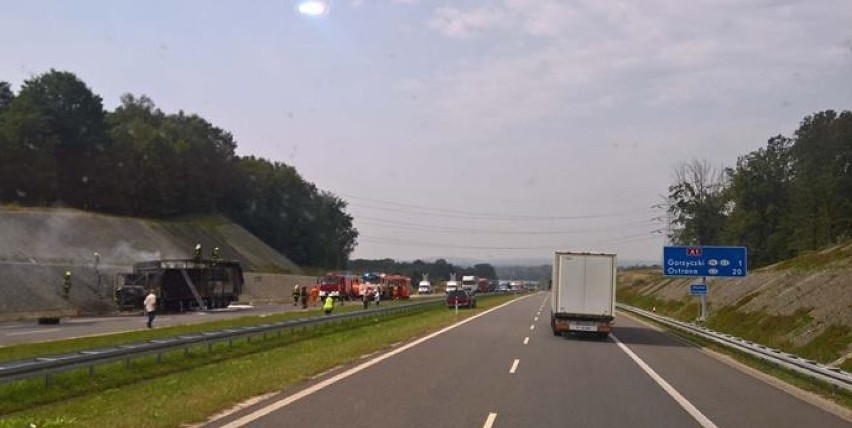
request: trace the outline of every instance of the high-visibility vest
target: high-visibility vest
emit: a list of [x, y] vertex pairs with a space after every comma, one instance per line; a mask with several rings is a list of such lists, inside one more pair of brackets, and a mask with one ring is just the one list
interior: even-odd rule
[[333, 307], [334, 301], [333, 303], [333, 298], [329, 295], [325, 300], [323, 307], [323, 309], [328, 310], [332, 309]]

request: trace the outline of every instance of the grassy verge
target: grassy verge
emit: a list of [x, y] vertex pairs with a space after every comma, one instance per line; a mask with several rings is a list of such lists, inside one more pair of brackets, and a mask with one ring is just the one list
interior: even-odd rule
[[741, 363], [804, 390], [811, 392], [836, 403], [852, 411], [852, 394], [842, 389], [835, 390], [832, 385], [769, 362], [764, 361], [753, 356], [718, 344], [712, 341], [678, 330], [670, 328], [665, 325], [631, 314], [633, 316], [640, 318], [644, 321], [655, 325], [691, 344], [723, 354], [730, 356]]
[[[753, 298], [753, 294], [746, 296], [734, 305], [711, 309], [706, 325], [709, 328], [824, 363], [829, 363], [842, 356], [847, 352], [847, 347], [852, 339], [852, 329], [844, 325], [829, 325], [818, 335], [802, 346], [796, 346], [788, 339], [790, 333], [807, 328], [812, 320], [810, 313], [814, 308], [801, 308], [789, 315], [771, 315], [762, 310], [758, 311], [740, 311], [739, 308]], [[619, 302], [649, 310], [656, 306], [657, 313], [683, 321], [692, 321], [698, 313], [697, 299], [675, 301], [659, 299], [649, 294], [643, 294], [627, 289], [620, 289], [618, 296]]]
[[[337, 366], [355, 361], [361, 356], [437, 329], [512, 299], [514, 295], [481, 299], [480, 309], [460, 311], [458, 315], [441, 307], [407, 316], [365, 321], [310, 330], [291, 337], [252, 343], [242, 343], [230, 350], [207, 355], [206, 350], [195, 350], [187, 358], [180, 353], [167, 355], [162, 364], [157, 364], [153, 357], [133, 363], [133, 370], [126, 370], [121, 365], [99, 369], [96, 373], [112, 380], [110, 384], [102, 384], [93, 390], [67, 395], [60, 385], [72, 385], [99, 381], [89, 378], [85, 371], [68, 373], [51, 388], [31, 389], [29, 393], [58, 394], [53, 399], [60, 401], [7, 415], [0, 422], [0, 428], [25, 426], [48, 427], [171, 427], [203, 420], [212, 414], [254, 396], [289, 388], [316, 374]], [[27, 395], [26, 391], [16, 390], [0, 399], [3, 403], [8, 399]], [[116, 378], [124, 383], [116, 386]]]
[[[283, 312], [279, 314], [246, 316], [232, 319], [164, 327], [153, 329], [142, 329], [135, 331], [95, 336], [45, 342], [13, 345], [0, 348], [0, 361], [9, 361], [103, 347], [113, 346], [193, 333], [256, 325], [266, 323], [321, 316], [322, 312], [318, 306], [305, 312]], [[362, 310], [362, 305], [355, 303], [349, 303], [335, 308], [335, 313], [355, 311]], [[384, 301], [382, 305], [390, 305], [407, 304], [411, 301]]]

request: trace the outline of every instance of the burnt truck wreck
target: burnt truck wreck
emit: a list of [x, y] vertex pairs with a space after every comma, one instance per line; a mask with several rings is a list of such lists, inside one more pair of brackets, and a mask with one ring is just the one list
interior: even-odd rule
[[132, 273], [118, 274], [114, 295], [117, 306], [123, 310], [135, 310], [143, 308], [143, 302], [148, 290], [153, 289], [157, 296], [158, 310], [170, 311], [203, 310], [227, 307], [230, 303], [238, 300], [244, 283], [242, 267], [238, 261], [205, 259], [181, 259], [177, 260], [160, 260], [136, 263]]

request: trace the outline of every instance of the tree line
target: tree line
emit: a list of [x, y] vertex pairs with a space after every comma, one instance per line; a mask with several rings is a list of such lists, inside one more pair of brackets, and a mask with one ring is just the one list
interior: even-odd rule
[[363, 259], [350, 260], [347, 266], [349, 270], [360, 272], [381, 272], [409, 276], [415, 281], [419, 281], [424, 274], [428, 274], [429, 280], [435, 282], [448, 280], [451, 274], [456, 274], [459, 282], [465, 274], [492, 279], [498, 279], [495, 269], [491, 264], [476, 264], [471, 267], [461, 267], [448, 262], [444, 259], [438, 259], [434, 262], [426, 262], [420, 259], [411, 262], [403, 261], [396, 261], [392, 259], [379, 259], [375, 260]]
[[346, 209], [345, 201], [305, 180], [292, 166], [252, 156], [235, 155], [237, 144], [233, 135], [195, 114], [165, 114], [146, 96], [123, 95], [119, 106], [112, 111], [105, 111], [101, 98], [73, 73], [52, 70], [25, 81], [16, 95], [7, 82], [0, 81], [0, 203], [30, 206], [62, 206], [113, 214], [162, 219], [218, 213], [226, 215], [299, 265], [342, 268], [355, 246], [358, 234]]
[[747, 246], [749, 253], [749, 261], [752, 266], [764, 266], [805, 252], [848, 241], [852, 236], [852, 112], [827, 110], [803, 118], [792, 137], [778, 135], [769, 139], [765, 146], [739, 157], [735, 166], [721, 169], [699, 160], [682, 163], [675, 167], [675, 180], [668, 190], [669, 239], [676, 244], [718, 244]]

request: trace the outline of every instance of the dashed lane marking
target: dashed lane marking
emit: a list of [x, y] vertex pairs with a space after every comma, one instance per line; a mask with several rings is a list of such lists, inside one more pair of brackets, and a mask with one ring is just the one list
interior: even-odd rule
[[509, 372], [510, 374], [514, 374], [516, 371], [519, 364], [519, 359], [515, 359], [511, 367]]
[[489, 413], [483, 426], [483, 428], [491, 428], [497, 416], [497, 413]]
[[524, 341], [523, 342], [524, 345], [527, 345], [529, 341], [529, 337], [525, 337]]

